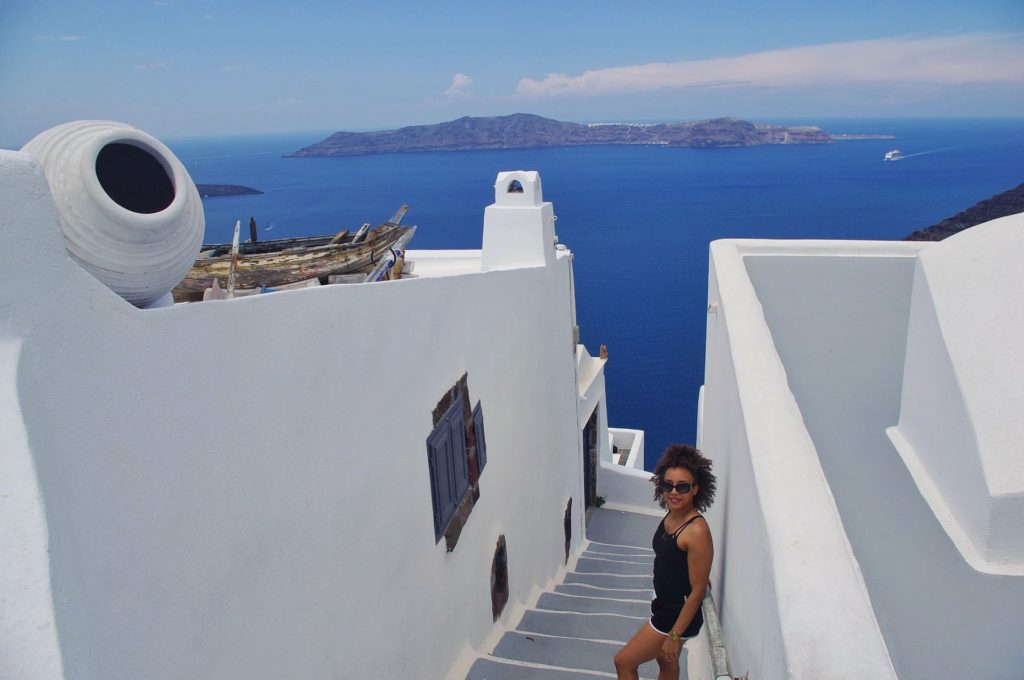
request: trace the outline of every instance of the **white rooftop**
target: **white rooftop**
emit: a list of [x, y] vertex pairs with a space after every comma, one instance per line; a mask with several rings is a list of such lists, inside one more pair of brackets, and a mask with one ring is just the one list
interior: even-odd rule
[[1024, 358], [1020, 350], [1024, 327], [1024, 214], [978, 226], [940, 243], [827, 241], [722, 240], [712, 244], [708, 304], [707, 354], [700, 420], [701, 446], [713, 456], [720, 481], [718, 498], [708, 514], [717, 541], [712, 576], [734, 674], [753, 677], [828, 678], [1018, 677], [1024, 665], [1021, 622], [1024, 609], [1024, 475], [1024, 408]]
[[1024, 417], [1024, 359], [1021, 354], [1024, 321], [1024, 213], [976, 226], [925, 250], [918, 259], [914, 280], [899, 424], [888, 433], [934, 513], [970, 565], [981, 572], [1024, 575]]

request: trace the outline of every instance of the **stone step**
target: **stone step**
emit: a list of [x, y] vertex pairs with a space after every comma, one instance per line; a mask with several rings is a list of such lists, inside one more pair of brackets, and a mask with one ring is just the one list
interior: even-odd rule
[[603, 597], [583, 596], [555, 593], [542, 593], [535, 609], [593, 614], [617, 614], [641, 618], [650, 617], [650, 602], [632, 602]]
[[635, 600], [649, 603], [651, 599], [651, 588], [635, 588], [631, 589], [621, 588], [602, 588], [588, 584], [578, 583], [563, 583], [555, 586], [554, 592], [563, 594], [613, 598], [625, 600]]
[[623, 644], [628, 641], [649, 618], [614, 614], [590, 614], [574, 612], [565, 612], [539, 609], [526, 611], [516, 630], [523, 632], [605, 641]]
[[636, 554], [602, 553], [602, 552], [588, 550], [579, 557], [588, 559], [603, 560], [611, 562], [633, 563], [646, 565], [651, 569], [654, 561], [652, 555]]
[[[491, 656], [569, 669], [595, 671], [615, 674], [613, 657], [621, 648], [621, 644], [571, 638], [546, 636], [517, 632], [513, 631], [505, 634]], [[641, 666], [640, 673], [642, 677], [656, 678], [658, 671], [657, 663], [652, 661]]]
[[590, 540], [586, 552], [595, 552], [607, 554], [630, 555], [646, 555], [653, 558], [653, 551], [649, 542], [642, 546], [626, 546], [615, 544], [608, 544]]
[[641, 562], [617, 560], [610, 560], [606, 558], [602, 558], [581, 556], [577, 562], [575, 569], [575, 573], [598, 573], [643, 576], [650, 576], [652, 572], [652, 562]]
[[571, 572], [566, 575], [564, 582], [586, 584], [604, 588], [618, 588], [630, 590], [644, 589], [649, 590], [653, 589], [653, 578], [651, 572], [643, 576], [637, 575], [598, 574]]
[[642, 548], [650, 550], [652, 537], [662, 517], [622, 511], [606, 509], [593, 513], [588, 522], [586, 534], [588, 539], [592, 542], [630, 548]]
[[610, 674], [576, 671], [568, 669], [552, 667], [535, 667], [489, 658], [480, 657], [474, 662], [466, 676], [467, 680], [593, 680], [606, 677], [615, 678], [615, 674]]

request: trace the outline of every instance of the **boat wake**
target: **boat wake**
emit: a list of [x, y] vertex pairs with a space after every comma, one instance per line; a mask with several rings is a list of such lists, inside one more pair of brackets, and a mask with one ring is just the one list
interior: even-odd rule
[[937, 153], [944, 151], [961, 148], [966, 145], [958, 145], [954, 146], [950, 146], [908, 154], [903, 154], [898, 157], [890, 159], [892, 161], [897, 161]]

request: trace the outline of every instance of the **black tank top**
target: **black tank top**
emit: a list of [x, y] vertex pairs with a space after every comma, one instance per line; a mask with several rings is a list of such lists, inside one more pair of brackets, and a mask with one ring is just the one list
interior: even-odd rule
[[663, 518], [654, 535], [652, 545], [655, 555], [653, 577], [655, 593], [659, 604], [681, 609], [685, 598], [689, 596], [692, 590], [688, 571], [687, 552], [678, 547], [676, 539], [683, 530], [702, 515], [698, 514], [685, 522], [670, 535], [666, 532]]

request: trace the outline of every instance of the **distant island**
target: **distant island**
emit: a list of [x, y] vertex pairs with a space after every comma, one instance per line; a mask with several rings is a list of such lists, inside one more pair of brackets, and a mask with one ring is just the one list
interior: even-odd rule
[[196, 184], [196, 187], [201, 197], [205, 198], [212, 197], [232, 196], [239, 195], [255, 195], [265, 193], [253, 188], [241, 185], [227, 184]]
[[916, 231], [907, 236], [903, 240], [920, 241], [939, 241], [978, 224], [1006, 216], [1024, 212], [1024, 183], [1016, 187], [979, 202], [973, 206], [957, 214], [934, 225]]
[[833, 140], [817, 126], [784, 126], [750, 122], [733, 118], [725, 118], [679, 123], [651, 124], [586, 124], [558, 121], [531, 114], [518, 113], [499, 117], [466, 117], [438, 124], [406, 127], [396, 130], [372, 132], [337, 132], [321, 141], [284, 157], [324, 157], [424, 151], [452, 151], [498, 149], [517, 149], [593, 145], [654, 145], [697, 148], [741, 147], [771, 144], [829, 144]]

